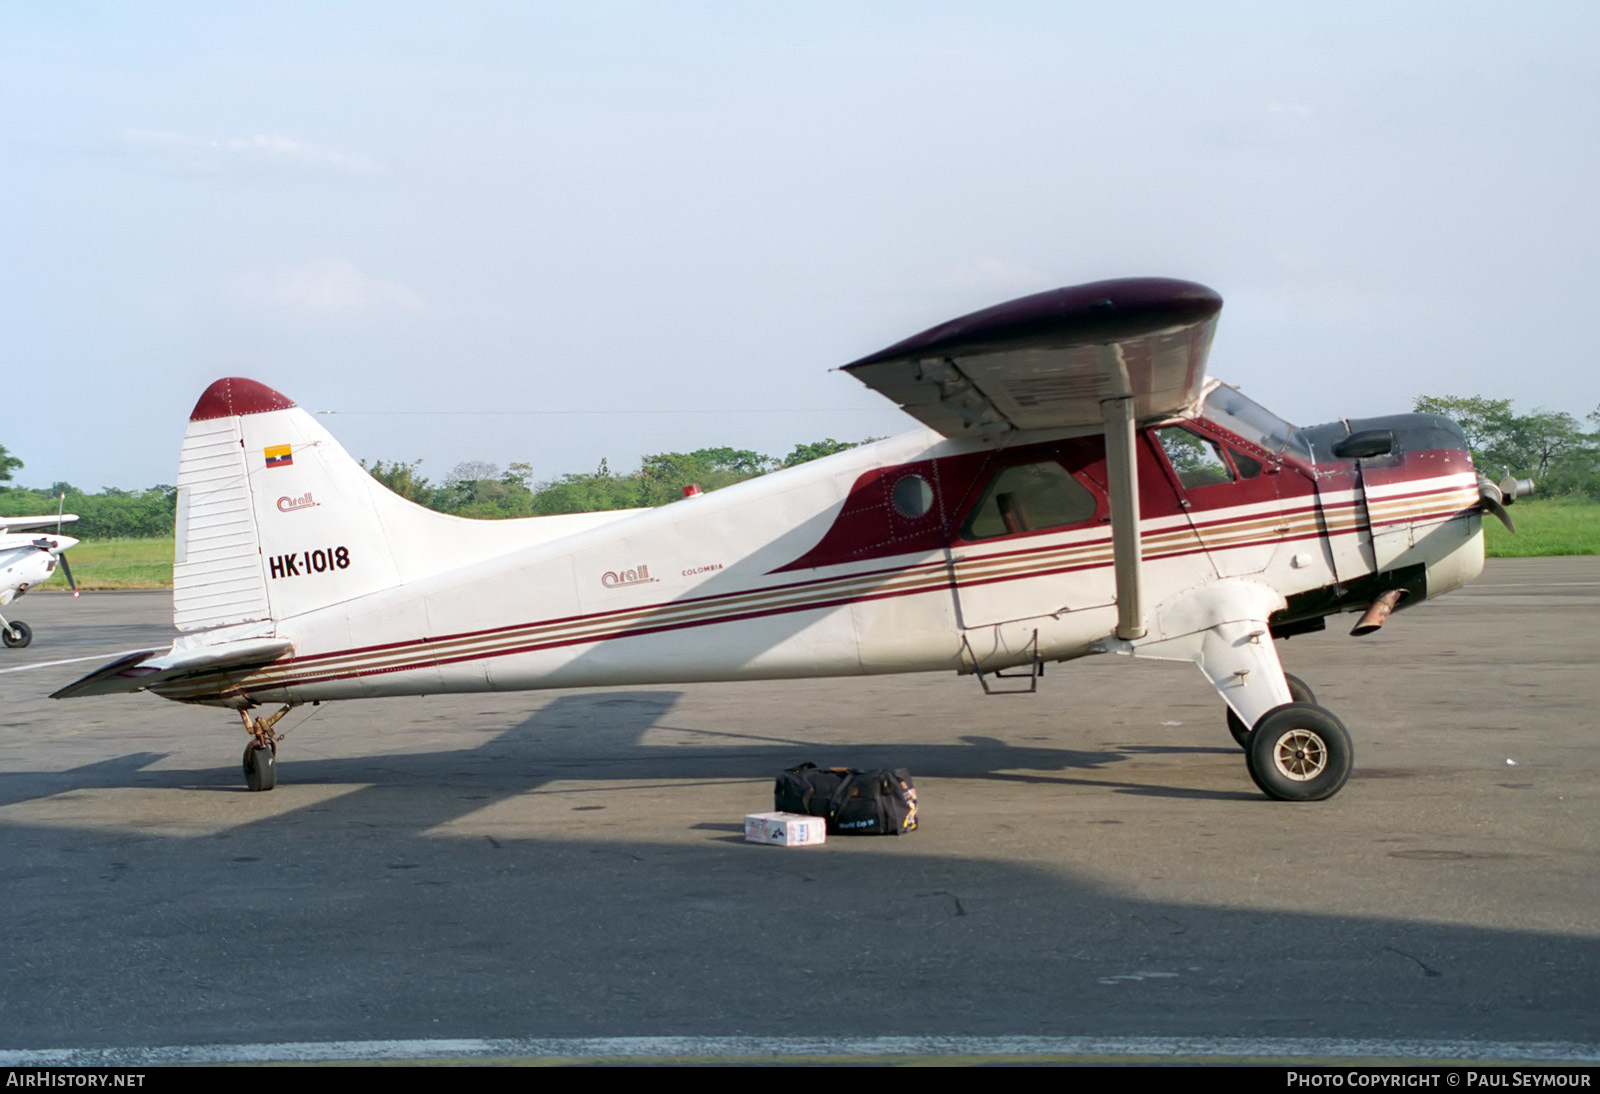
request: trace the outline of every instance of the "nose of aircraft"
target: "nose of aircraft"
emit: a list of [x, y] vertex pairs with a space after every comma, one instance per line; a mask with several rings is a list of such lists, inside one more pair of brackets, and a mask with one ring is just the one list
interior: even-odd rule
[[[1443, 454], [1448, 462], [1457, 453], [1463, 461], [1463, 469], [1472, 469], [1471, 455], [1463, 428], [1450, 418], [1430, 414], [1412, 413], [1362, 419], [1345, 419], [1300, 430], [1314, 463], [1376, 459], [1390, 466], [1403, 467], [1411, 456], [1424, 453]], [[1481, 472], [1477, 475], [1482, 511], [1493, 513], [1512, 532], [1516, 529], [1505, 507], [1533, 493], [1535, 483], [1529, 479], [1518, 479], [1509, 474], [1497, 483]]]

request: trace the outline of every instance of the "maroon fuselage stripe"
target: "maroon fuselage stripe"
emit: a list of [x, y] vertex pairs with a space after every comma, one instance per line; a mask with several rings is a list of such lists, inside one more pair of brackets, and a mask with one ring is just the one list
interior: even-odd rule
[[[259, 681], [261, 690], [275, 690], [511, 656], [577, 645], [840, 607], [854, 603], [945, 592], [1108, 567], [1109, 536], [1079, 542], [999, 552], [959, 563], [943, 561], [877, 569], [841, 577], [817, 579], [764, 589], [694, 598], [637, 608], [567, 616], [543, 621], [356, 648], [289, 660], [266, 668], [273, 673], [315, 668], [318, 663], [431, 648], [574, 625], [584, 625], [584, 633], [450, 655], [419, 658], [393, 665], [359, 666], [311, 675]], [[1323, 538], [1314, 524], [1319, 509], [1312, 507], [1289, 512], [1268, 513], [1149, 533], [1149, 538], [1178, 535], [1196, 538], [1192, 546], [1147, 552], [1146, 559], [1172, 559], [1223, 550], [1234, 550]], [[881, 576], [885, 584], [897, 578], [910, 579], [907, 587], [874, 592], [848, 593], [697, 618], [597, 632], [592, 628], [608, 619], [758, 597], [771, 600], [821, 585], [855, 584]], [[950, 567], [1002, 564], [1013, 567], [1027, 557], [1072, 551], [1093, 551], [1096, 557], [1064, 564], [965, 579], [950, 577]], [[1312, 518], [1304, 532], [1275, 534], [1208, 548], [1197, 534], [1255, 522], [1291, 523]], [[200, 681], [235, 675], [241, 684], [251, 675], [221, 670], [174, 682], [171, 691], [190, 693]], [[1421, 490], [1380, 499], [1380, 503], [1460, 493], [1460, 487]], [[1411, 520], [1454, 516], [1457, 510], [1410, 514]], [[1333, 507], [1358, 511], [1355, 501]]]

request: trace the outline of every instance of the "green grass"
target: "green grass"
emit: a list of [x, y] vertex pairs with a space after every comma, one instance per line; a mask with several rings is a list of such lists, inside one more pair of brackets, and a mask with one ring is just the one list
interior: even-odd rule
[[[145, 589], [171, 587], [173, 571], [174, 541], [172, 537], [157, 538], [132, 538], [86, 541], [69, 550], [66, 557], [80, 589]], [[60, 568], [42, 588], [66, 589], [66, 582]]]
[[1514, 536], [1493, 516], [1485, 514], [1486, 554], [1494, 558], [1600, 554], [1600, 503], [1584, 498], [1556, 498], [1519, 501], [1507, 508], [1518, 529]]
[[[1514, 537], [1492, 516], [1485, 517], [1487, 555], [1494, 558], [1600, 554], [1600, 502], [1577, 498], [1523, 500], [1508, 508], [1519, 530]], [[70, 551], [68, 559], [81, 589], [146, 589], [171, 587], [174, 547], [172, 537], [85, 541]], [[67, 587], [59, 570], [44, 587], [52, 589]]]

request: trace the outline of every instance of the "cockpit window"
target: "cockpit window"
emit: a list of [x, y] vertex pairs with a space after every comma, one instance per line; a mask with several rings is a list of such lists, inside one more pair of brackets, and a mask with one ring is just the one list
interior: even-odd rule
[[1215, 382], [1201, 402], [1201, 417], [1274, 454], [1290, 450], [1303, 457], [1310, 459], [1309, 450], [1295, 432], [1295, 427], [1272, 413], [1227, 384]]
[[1229, 446], [1227, 452], [1233, 463], [1240, 479], [1252, 479], [1260, 475], [1263, 470], [1263, 465], [1257, 460], [1241, 452], [1237, 449]]
[[1232, 481], [1234, 476], [1225, 456], [1215, 443], [1184, 427], [1174, 426], [1157, 430], [1156, 434], [1181, 485], [1187, 490]]
[[1005, 467], [993, 477], [963, 527], [962, 534], [965, 539], [976, 540], [1059, 527], [1089, 520], [1095, 516], [1098, 506], [1095, 496], [1059, 464], [1051, 461]]

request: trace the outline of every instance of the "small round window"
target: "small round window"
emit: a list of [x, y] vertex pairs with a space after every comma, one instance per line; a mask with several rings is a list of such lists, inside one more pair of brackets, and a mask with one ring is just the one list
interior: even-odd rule
[[899, 479], [895, 484], [892, 491], [892, 502], [895, 509], [899, 514], [909, 519], [917, 519], [927, 514], [933, 506], [933, 491], [927, 480], [920, 475], [912, 474]]

